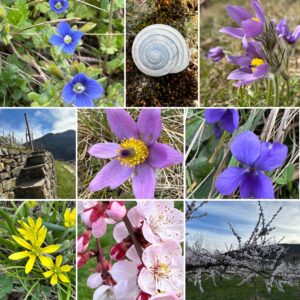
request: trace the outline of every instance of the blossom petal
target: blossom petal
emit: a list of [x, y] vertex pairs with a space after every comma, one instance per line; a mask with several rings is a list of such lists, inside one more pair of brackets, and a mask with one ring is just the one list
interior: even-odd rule
[[228, 109], [222, 117], [221, 120], [221, 122], [223, 129], [231, 133], [231, 134], [237, 129], [239, 122], [239, 115], [238, 110], [234, 109]]
[[245, 173], [242, 179], [240, 186], [240, 194], [242, 198], [266, 199], [274, 199], [275, 195], [274, 194], [274, 190], [272, 182], [270, 178], [266, 175], [261, 172], [248, 172], [246, 173]]
[[62, 245], [51, 245], [47, 246], [41, 249], [43, 253], [45, 253], [50, 254], [55, 252], [59, 250], [61, 246]]
[[100, 98], [104, 92], [104, 90], [101, 84], [97, 81], [93, 79], [89, 79], [86, 83], [86, 90], [90, 97], [94, 99]]
[[231, 151], [234, 157], [241, 163], [247, 166], [252, 166], [252, 165], [260, 155], [261, 145], [259, 138], [252, 132], [250, 131], [246, 131], [236, 136], [231, 145]]
[[148, 269], [144, 268], [142, 268], [138, 277], [138, 284], [141, 289], [142, 290], [148, 294], [153, 295], [156, 293], [156, 283], [155, 278], [152, 273]]
[[120, 140], [122, 140], [128, 138], [137, 138], [137, 126], [135, 122], [129, 114], [123, 109], [106, 109], [106, 113], [107, 119], [112, 130], [118, 138]]
[[162, 127], [161, 114], [161, 110], [159, 109], [142, 109], [139, 115], [137, 123], [138, 135], [141, 140], [143, 140], [146, 145], [149, 146], [156, 142], [161, 133]]
[[163, 168], [171, 166], [176, 164], [183, 163], [183, 155], [178, 151], [166, 144], [157, 143], [149, 147], [149, 156], [146, 162], [152, 167], [155, 168]]
[[269, 69], [269, 65], [267, 64], [263, 64], [255, 68], [253, 75], [254, 77], [258, 78], [262, 78], [266, 77], [267, 73], [268, 75]]
[[67, 23], [63, 21], [61, 21], [58, 26], [57, 29], [58, 33], [63, 37], [66, 35], [70, 35], [71, 29], [70, 25]]
[[109, 158], [113, 158], [117, 156], [118, 154], [118, 150], [120, 149], [120, 145], [116, 143], [100, 143], [93, 145], [88, 151], [89, 154], [95, 157], [100, 158], [105, 158], [103, 159]]
[[223, 195], [229, 195], [235, 192], [237, 189], [241, 181], [243, 175], [245, 171], [244, 169], [237, 167], [229, 167], [229, 168], [222, 172], [218, 178], [217, 177], [216, 185], [216, 189]]
[[54, 274], [52, 270], [48, 270], [50, 271], [47, 271], [43, 273], [44, 277], [48, 278]]
[[236, 23], [241, 24], [242, 21], [249, 19], [251, 19], [253, 16], [251, 12], [245, 8], [238, 6], [227, 5], [226, 8], [227, 11], [229, 15]]
[[55, 34], [53, 34], [49, 39], [49, 41], [52, 45], [60, 47], [63, 46], [64, 42], [62, 37]]
[[114, 227], [113, 232], [113, 236], [116, 242], [120, 242], [127, 237], [128, 237], [129, 234], [127, 229], [124, 223], [125, 222], [118, 222]]
[[97, 272], [92, 274], [88, 277], [87, 282], [87, 286], [90, 288], [95, 289], [99, 287], [103, 282], [103, 280], [101, 274], [103, 273], [99, 273]]
[[62, 255], [58, 255], [60, 256], [57, 256], [55, 261], [55, 265], [58, 269], [60, 267], [63, 259]]
[[68, 276], [65, 275], [61, 273], [59, 273], [58, 276], [60, 280], [64, 283], [70, 283], [70, 281], [68, 277]]
[[257, 161], [255, 163], [255, 167], [260, 170], [265, 171], [271, 171], [279, 167], [283, 164], [287, 157], [288, 152], [288, 148], [286, 145], [276, 142], [274, 144], [268, 143], [263, 143], [261, 146], [261, 154]]
[[254, 77], [250, 68], [243, 67], [243, 68], [238, 69], [231, 72], [227, 78], [229, 80], [245, 80], [254, 79]]
[[26, 264], [25, 269], [25, 273], [27, 274], [31, 272], [29, 271], [31, 271], [33, 267], [35, 262], [36, 256], [32, 254], [30, 254], [29, 257], [29, 259]]
[[264, 23], [265, 19], [265, 14], [261, 4], [259, 0], [251, 0], [251, 3], [255, 11], [258, 18], [261, 23]]
[[227, 56], [227, 59], [230, 63], [238, 65], [242, 67], [249, 67], [251, 65], [252, 59], [252, 58], [246, 55], [242, 55], [244, 56]]
[[153, 168], [146, 163], [137, 166], [135, 170], [135, 173], [133, 179], [132, 185], [134, 194], [136, 199], [154, 199], [155, 187], [156, 182], [155, 178], [155, 174]]
[[8, 258], [11, 260], [19, 260], [24, 258], [30, 256], [30, 252], [26, 251], [21, 251], [23, 252], [18, 252], [11, 254]]
[[64, 265], [62, 266], [61, 266], [60, 270], [63, 272], [69, 272], [73, 267], [69, 265]]
[[219, 122], [226, 111], [225, 109], [205, 109], [204, 115], [205, 119], [208, 124], [213, 124]]
[[121, 165], [119, 161], [116, 159], [114, 159], [101, 169], [91, 182], [89, 186], [89, 189], [93, 192], [95, 192], [103, 189], [106, 187], [110, 187], [110, 189], [114, 189], [122, 184], [133, 174], [134, 170], [134, 168], [129, 168], [131, 167]]
[[93, 300], [105, 299], [107, 298], [103, 296], [107, 293], [108, 290], [112, 290], [112, 286], [106, 285], [102, 285], [96, 289], [93, 295]]
[[245, 33], [246, 38], [255, 37], [259, 35], [260, 35], [263, 29], [263, 23], [257, 21], [252, 19], [247, 19], [249, 20], [242, 21], [242, 26]]
[[92, 227], [92, 233], [95, 238], [99, 238], [103, 236], [106, 232], [107, 227], [107, 223], [106, 223], [104, 218], [100, 217], [96, 222], [93, 222]]
[[224, 33], [236, 38], [243, 38], [245, 34], [244, 30], [241, 28], [225, 27], [220, 30], [221, 33]]
[[68, 44], [64, 43], [62, 45], [62, 51], [68, 54], [74, 54], [77, 46], [77, 44], [73, 43]]
[[54, 264], [51, 258], [46, 256], [40, 255], [39, 258], [40, 261], [43, 266], [49, 269], [55, 266], [54, 265]]
[[295, 41], [296, 42], [300, 37], [300, 25], [298, 25], [295, 29], [292, 35], [294, 37]]
[[74, 106], [79, 107], [94, 107], [94, 103], [92, 98], [86, 93], [81, 93], [83, 94], [77, 94], [74, 100]]
[[63, 89], [62, 93], [62, 97], [65, 103], [69, 104], [70, 103], [74, 102], [75, 98], [76, 98], [76, 94], [73, 90], [74, 85], [73, 84], [72, 82], [68, 82]]
[[56, 285], [58, 282], [58, 277], [55, 273], [51, 278], [50, 283], [52, 285]]
[[12, 234], [12, 238], [16, 241], [15, 242], [21, 246], [26, 249], [31, 250], [33, 249], [31, 245], [23, 239], [17, 236], [13, 235]]
[[136, 278], [138, 271], [138, 263], [132, 262], [127, 260], [123, 260], [115, 263], [113, 265], [110, 273], [115, 281], [118, 282], [124, 280], [132, 281], [136, 280]]

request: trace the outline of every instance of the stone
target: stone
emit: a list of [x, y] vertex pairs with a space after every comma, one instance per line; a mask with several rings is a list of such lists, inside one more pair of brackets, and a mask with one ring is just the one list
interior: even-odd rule
[[5, 159], [7, 158], [3, 159], [2, 158], [2, 162], [5, 164], [12, 164], [16, 161], [13, 159]]
[[1, 182], [0, 185], [0, 197], [3, 193], [3, 188]]
[[10, 155], [15, 155], [20, 154], [20, 151], [19, 150], [9, 149], [8, 152]]
[[22, 169], [22, 167], [17, 167], [13, 169], [12, 172], [14, 177], [18, 177]]
[[6, 148], [3, 148], [2, 151], [1, 151], [3, 156], [9, 155], [8, 154], [8, 152]]
[[1, 181], [2, 180], [9, 179], [11, 177], [10, 172], [4, 172], [6, 173], [1, 173], [0, 176]]
[[1, 173], [4, 169], [4, 164], [2, 163], [0, 163], [0, 171]]
[[16, 185], [16, 179], [14, 178], [12, 179], [10, 179], [2, 182], [3, 190], [5, 192], [11, 191], [15, 189]]

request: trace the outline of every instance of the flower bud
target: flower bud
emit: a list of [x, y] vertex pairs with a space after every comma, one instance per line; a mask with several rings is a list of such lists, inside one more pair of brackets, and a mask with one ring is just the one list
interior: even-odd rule
[[151, 295], [144, 293], [146, 292], [141, 291], [138, 296], [136, 300], [146, 300], [150, 299]]
[[95, 238], [99, 238], [103, 236], [106, 232], [107, 228], [107, 226], [106, 222], [104, 218], [100, 217], [99, 219], [92, 224], [92, 233]]
[[91, 231], [89, 230], [85, 230], [81, 235], [77, 237], [77, 250], [79, 253], [84, 252], [87, 250], [89, 243], [91, 235]]
[[87, 286], [93, 289], [95, 289], [99, 287], [103, 282], [103, 280], [101, 274], [101, 273], [96, 272], [98, 273], [94, 273], [89, 276], [87, 280]]
[[124, 202], [120, 201], [114, 201], [110, 202], [106, 211], [107, 215], [111, 218], [116, 221], [120, 221], [125, 216], [127, 212], [126, 207]]
[[122, 242], [119, 243], [115, 245], [111, 248], [110, 253], [111, 258], [115, 259], [116, 260], [122, 260], [125, 256], [128, 249], [126, 243], [122, 241]]

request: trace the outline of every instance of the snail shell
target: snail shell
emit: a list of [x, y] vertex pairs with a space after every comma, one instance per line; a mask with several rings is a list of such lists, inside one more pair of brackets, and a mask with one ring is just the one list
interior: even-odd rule
[[170, 26], [161, 24], [154, 24], [145, 28], [138, 33], [134, 40], [132, 48], [132, 56], [135, 64], [140, 71], [147, 75], [158, 77], [166, 75], [170, 73], [177, 73], [182, 71], [189, 65], [189, 48], [184, 38], [177, 30]]

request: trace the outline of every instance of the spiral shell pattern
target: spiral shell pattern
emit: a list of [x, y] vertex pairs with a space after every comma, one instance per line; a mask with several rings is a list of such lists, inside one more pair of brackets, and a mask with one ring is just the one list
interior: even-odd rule
[[177, 73], [182, 71], [189, 65], [189, 48], [184, 38], [177, 30], [170, 26], [161, 24], [155, 24], [147, 27], [140, 31], [134, 40], [132, 48], [132, 56], [135, 64], [140, 71], [149, 76], [158, 77], [166, 75], [170, 73]]

